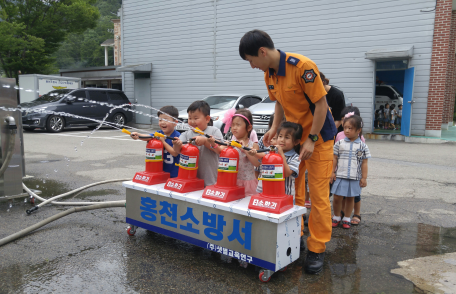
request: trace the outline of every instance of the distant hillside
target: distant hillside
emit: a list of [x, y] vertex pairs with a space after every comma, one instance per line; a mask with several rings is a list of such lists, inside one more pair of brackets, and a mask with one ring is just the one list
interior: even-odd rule
[[[95, 5], [99, 9], [101, 16], [96, 27], [93, 29], [89, 29], [81, 34], [70, 34], [62, 44], [58, 51], [54, 55], [56, 62], [56, 70], [60, 69], [77, 68], [99, 66], [104, 66], [104, 48], [99, 45], [107, 39], [113, 39], [113, 30], [114, 26], [110, 19], [118, 19], [117, 12], [120, 8], [123, 0], [98, 0]], [[109, 64], [113, 65], [113, 48], [108, 46]]]

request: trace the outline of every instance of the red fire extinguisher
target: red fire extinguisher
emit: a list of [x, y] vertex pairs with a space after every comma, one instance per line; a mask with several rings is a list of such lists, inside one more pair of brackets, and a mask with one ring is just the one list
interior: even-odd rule
[[[222, 202], [229, 202], [240, 199], [245, 197], [245, 188], [241, 186], [236, 186], [239, 163], [239, 154], [237, 150], [230, 146], [222, 150], [219, 157], [219, 161], [217, 183], [214, 185], [206, 187], [203, 193], [203, 198], [205, 198]], [[220, 142], [216, 142], [223, 145], [227, 145]]]
[[252, 196], [249, 203], [249, 209], [259, 210], [262, 211], [279, 214], [293, 207], [293, 195], [285, 195], [285, 189], [284, 166], [282, 157], [274, 151], [275, 149], [272, 145], [270, 153], [263, 157], [262, 162], [262, 173], [259, 179], [263, 181], [263, 192]]
[[194, 145], [194, 141], [190, 140], [187, 144], [185, 141], [181, 149], [180, 159], [179, 164], [175, 164], [179, 166], [178, 177], [176, 178], [169, 179], [165, 185], [165, 189], [182, 193], [185, 193], [204, 189], [204, 180], [197, 178], [197, 174], [199, 158], [199, 149]]
[[145, 158], [146, 166], [146, 170], [141, 172], [137, 172], [133, 178], [133, 182], [139, 183], [147, 185], [153, 185], [163, 183], [167, 181], [171, 174], [163, 171], [163, 144], [158, 138], [154, 137], [149, 137], [151, 138], [148, 142], [146, 146], [146, 160]]

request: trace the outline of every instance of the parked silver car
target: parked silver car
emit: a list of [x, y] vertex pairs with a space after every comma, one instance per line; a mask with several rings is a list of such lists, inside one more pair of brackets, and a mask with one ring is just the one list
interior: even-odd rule
[[[265, 134], [268, 130], [270, 117], [274, 113], [275, 109], [275, 101], [270, 100], [268, 95], [262, 102], [251, 107], [250, 108], [253, 118], [253, 128], [256, 132], [260, 136]], [[345, 106], [353, 106], [353, 104], [350, 100], [345, 97]]]
[[[263, 100], [260, 96], [245, 94], [221, 94], [217, 95], [212, 95], [202, 99], [207, 102], [211, 108], [211, 117], [213, 121], [213, 125], [221, 130], [223, 135], [224, 125], [222, 121], [225, 113], [230, 109], [251, 108], [251, 106], [259, 103]], [[179, 119], [183, 120], [186, 123], [188, 120], [187, 108], [179, 112]], [[177, 125], [176, 130], [180, 132], [186, 131], [189, 127]]]

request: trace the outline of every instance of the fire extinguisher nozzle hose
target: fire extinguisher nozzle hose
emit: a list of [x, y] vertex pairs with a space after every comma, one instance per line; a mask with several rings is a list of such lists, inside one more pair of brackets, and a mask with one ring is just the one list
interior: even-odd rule
[[261, 149], [257, 150], [257, 153], [268, 152], [272, 150], [269, 149]]
[[215, 140], [215, 143], [220, 144], [218, 145], [228, 146], [228, 144], [217, 140]]

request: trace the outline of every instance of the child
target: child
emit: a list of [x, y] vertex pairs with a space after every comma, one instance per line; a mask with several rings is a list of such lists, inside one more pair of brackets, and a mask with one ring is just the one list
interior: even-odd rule
[[188, 124], [194, 128], [198, 128], [206, 134], [210, 135], [211, 139], [194, 132], [193, 130], [189, 130], [181, 134], [179, 138], [174, 143], [174, 150], [179, 153], [180, 153], [182, 146], [182, 142], [187, 141], [194, 138], [200, 152], [199, 155], [199, 167], [197, 171], [197, 177], [204, 180], [205, 186], [214, 185], [216, 182], [219, 157], [218, 155], [222, 149], [215, 143], [215, 138], [219, 139], [222, 138], [222, 134], [218, 128], [208, 125], [211, 119], [210, 116], [210, 107], [206, 101], [199, 100], [192, 103], [187, 109], [188, 117]]
[[396, 125], [398, 129], [401, 129], [401, 125], [402, 111], [402, 105], [401, 103], [398, 107], [396, 122]]
[[360, 196], [361, 188], [367, 186], [367, 159], [371, 157], [369, 150], [366, 144], [362, 142], [359, 137], [362, 133], [362, 118], [356, 114], [344, 119], [344, 131], [346, 138], [339, 141], [334, 145], [334, 152], [333, 169], [330, 181], [334, 183], [331, 191], [334, 195], [333, 204], [333, 208], [334, 214], [331, 227], [336, 228], [341, 223], [341, 216], [342, 202], [345, 196], [344, 216], [342, 220], [343, 228], [348, 229], [351, 227], [351, 219], [346, 215], [350, 215], [354, 205], [354, 197]]
[[384, 129], [389, 129], [390, 125], [390, 111], [389, 107], [390, 109], [389, 103], [387, 103], [385, 104], [384, 113]]
[[[346, 118], [348, 118], [354, 115], [360, 116], [360, 112], [358, 108], [353, 106], [348, 106], [343, 109], [341, 113], [342, 121], [342, 126]], [[336, 136], [335, 142], [337, 142], [345, 138], [346, 137], [344, 131], [340, 131]], [[362, 142], [366, 143], [365, 142], [365, 139], [362, 134], [361, 134], [360, 138]]]
[[378, 110], [377, 109], [378, 119], [378, 128], [381, 129], [384, 127], [384, 106], [382, 105], [381, 104]]
[[391, 117], [390, 124], [392, 129], [396, 131], [395, 122], [397, 115], [397, 111], [395, 109], [395, 104], [392, 104], [390, 108]]
[[[361, 199], [360, 195], [355, 197], [354, 202], [354, 213], [350, 223], [353, 225], [357, 225], [360, 223], [361, 219], [360, 213], [361, 203]], [[345, 119], [350, 117], [354, 115], [360, 116], [360, 112], [358, 108], [353, 106], [348, 106], [342, 110], [341, 117], [342, 115], [342, 126], [345, 120]], [[335, 142], [337, 142], [345, 138], [346, 138], [345, 134], [342, 130], [342, 132], [339, 132], [336, 136]], [[342, 203], [342, 215], [345, 205], [345, 200], [343, 200]], [[360, 138], [363, 143], [365, 143], [365, 139], [364, 138], [361, 134]], [[349, 213], [351, 214], [351, 210]]]
[[255, 194], [256, 189], [258, 182], [255, 176], [255, 166], [259, 166], [260, 164], [255, 155], [258, 148], [258, 144], [250, 139], [252, 128], [253, 130], [252, 121], [252, 115], [250, 111], [246, 109], [240, 109], [234, 112], [234, 109], [226, 112], [223, 122], [225, 123], [225, 132], [227, 132], [230, 128], [234, 138], [243, 146], [251, 148], [254, 150], [248, 151], [243, 149], [235, 148], [239, 153], [239, 163], [237, 179], [237, 185], [245, 187], [245, 192], [246, 196], [251, 196]]
[[[178, 110], [173, 106], [163, 106], [158, 113], [160, 130], [157, 132], [173, 138], [177, 137], [181, 134], [174, 129], [175, 126], [178, 121], [174, 118], [178, 118]], [[174, 150], [173, 145], [173, 140], [160, 137], [159, 139], [161, 140], [164, 146], [163, 163], [163, 172], [169, 172], [171, 178], [177, 178], [179, 167], [174, 164], [179, 162], [179, 153]], [[135, 140], [140, 139], [139, 136], [148, 136], [145, 134], [140, 134], [136, 132], [132, 132], [130, 136]], [[147, 141], [150, 139], [141, 139], [140, 140]], [[151, 133], [150, 136], [154, 136]]]
[[[276, 135], [277, 139], [275, 143], [278, 150], [278, 153], [283, 159], [284, 164], [283, 169], [285, 180], [285, 187], [286, 189], [285, 194], [293, 196], [293, 203], [295, 203], [295, 180], [299, 174], [299, 168], [300, 162], [299, 158], [300, 142], [303, 130], [301, 125], [291, 122], [283, 122], [279, 128]], [[262, 192], [262, 181], [259, 181], [257, 189], [258, 194]], [[271, 140], [271, 144], [273, 144], [273, 140]]]

